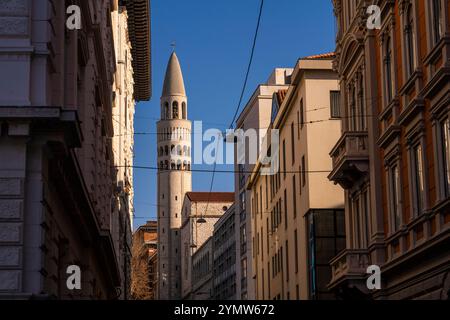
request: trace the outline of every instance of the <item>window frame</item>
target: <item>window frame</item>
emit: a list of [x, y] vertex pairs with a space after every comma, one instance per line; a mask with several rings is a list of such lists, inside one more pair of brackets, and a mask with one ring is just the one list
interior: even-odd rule
[[[424, 126], [421, 122], [406, 136], [408, 143], [407, 147], [408, 153], [409, 176], [410, 188], [410, 203], [412, 210], [412, 220], [422, 215], [428, 206], [428, 175], [426, 170], [427, 166], [426, 157], [426, 144], [425, 137]], [[417, 168], [418, 164], [417, 162], [416, 151], [419, 146], [421, 149], [421, 159], [423, 192], [420, 199], [418, 196], [418, 185]]]
[[[341, 91], [339, 90], [330, 90], [330, 118], [333, 119], [340, 119], [341, 117]], [[335, 105], [337, 102], [337, 108]], [[334, 94], [335, 96], [335, 97], [333, 96]]]

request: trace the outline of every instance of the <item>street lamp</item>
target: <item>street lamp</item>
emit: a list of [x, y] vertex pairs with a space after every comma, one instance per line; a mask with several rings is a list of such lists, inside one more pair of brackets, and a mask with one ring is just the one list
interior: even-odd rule
[[208, 222], [202, 217], [196, 220], [198, 221], [195, 221], [199, 224], [204, 224]]

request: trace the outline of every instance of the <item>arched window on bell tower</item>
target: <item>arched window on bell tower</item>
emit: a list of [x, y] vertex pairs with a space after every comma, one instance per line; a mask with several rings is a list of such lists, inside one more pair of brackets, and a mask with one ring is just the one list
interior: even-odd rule
[[186, 108], [186, 104], [184, 101], [182, 104], [182, 119], [186, 120], [187, 118]]
[[174, 101], [172, 107], [172, 118], [174, 119], [178, 119], [179, 117], [179, 106], [177, 101]]
[[164, 109], [164, 119], [170, 119], [169, 108], [169, 103], [167, 102], [165, 102]]

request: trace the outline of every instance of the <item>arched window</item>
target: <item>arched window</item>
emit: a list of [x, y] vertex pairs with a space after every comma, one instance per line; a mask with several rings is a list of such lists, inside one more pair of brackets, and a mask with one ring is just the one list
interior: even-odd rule
[[385, 45], [384, 63], [385, 65], [385, 92], [386, 104], [390, 103], [393, 97], [392, 72], [392, 58], [391, 41], [391, 37], [387, 37]]
[[187, 118], [186, 109], [186, 104], [184, 101], [182, 104], [182, 119], [186, 119]]
[[176, 151], [175, 150], [175, 146], [173, 145], [171, 145], [171, 155], [174, 156]]
[[160, 163], [160, 167], [158, 168], [163, 169], [164, 168], [164, 164], [162, 160]]
[[191, 171], [191, 165], [189, 161], [187, 165], [187, 170], [190, 171]]
[[175, 170], [176, 166], [174, 162], [171, 162], [171, 170]]
[[187, 161], [184, 161], [183, 164], [183, 170], [187, 170], [188, 168]]
[[187, 146], [183, 146], [183, 155], [186, 156], [187, 156]]
[[404, 32], [405, 38], [406, 66], [407, 64], [406, 73], [408, 79], [413, 73], [415, 69], [415, 56], [414, 41], [415, 43], [414, 34], [414, 20], [412, 12], [413, 9], [411, 4], [407, 10], [406, 17], [406, 21]]
[[165, 155], [168, 156], [168, 147], [166, 144], [165, 149]]
[[165, 162], [165, 169], [168, 170], [169, 169], [169, 165], [167, 159]]
[[177, 145], [177, 154], [178, 156], [182, 156], [182, 147], [179, 145]]
[[364, 84], [364, 80], [362, 72], [359, 74], [358, 85], [358, 91], [359, 109], [360, 129], [362, 131], [366, 130], [367, 124], [365, 105], [365, 96], [364, 92], [365, 92], [364, 88], [365, 88]]
[[172, 105], [172, 118], [174, 119], [178, 119], [179, 117], [179, 109], [178, 102], [176, 101], [174, 101]]
[[443, 19], [443, 15], [442, 13], [446, 10], [442, 11], [442, 4], [441, 0], [432, 0], [431, 3], [431, 9], [432, 35], [432, 39], [433, 43], [432, 44], [433, 46], [437, 44], [440, 40], [442, 38], [444, 29]]
[[159, 156], [163, 156], [164, 153], [162, 145], [159, 150]]
[[180, 170], [182, 169], [182, 165], [181, 161], [178, 161], [177, 164], [177, 170], [181, 171]]
[[170, 119], [169, 110], [169, 103], [167, 102], [165, 102], [164, 113], [164, 119]]

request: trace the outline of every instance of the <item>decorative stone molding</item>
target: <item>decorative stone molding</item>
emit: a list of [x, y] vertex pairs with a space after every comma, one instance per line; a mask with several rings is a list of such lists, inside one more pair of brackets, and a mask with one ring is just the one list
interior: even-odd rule
[[26, 0], [2, 0], [0, 4], [0, 16], [27, 16], [28, 14], [28, 1]]
[[5, 267], [20, 267], [21, 263], [21, 251], [20, 247], [0, 247], [0, 268]]
[[0, 220], [3, 219], [21, 219], [22, 217], [22, 200], [0, 200]]
[[21, 271], [9, 270], [0, 270], [0, 292], [7, 291], [16, 291], [20, 290], [21, 275]]
[[28, 35], [29, 25], [29, 21], [28, 17], [0, 17], [0, 35], [13, 36], [26, 36]]
[[18, 179], [0, 179], [0, 196], [19, 196], [22, 194], [21, 181]]
[[22, 224], [20, 223], [1, 223], [0, 226], [0, 242], [17, 243], [21, 242], [21, 238]]

